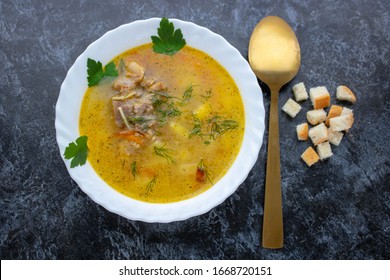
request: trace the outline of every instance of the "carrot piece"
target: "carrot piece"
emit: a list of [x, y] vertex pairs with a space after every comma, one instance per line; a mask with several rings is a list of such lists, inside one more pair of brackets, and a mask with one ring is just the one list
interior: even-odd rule
[[138, 144], [142, 144], [143, 143], [143, 139], [138, 137], [139, 136], [134, 135], [130, 135], [126, 137], [124, 137], [128, 140], [134, 142]]
[[201, 183], [205, 183], [208, 178], [208, 171], [205, 165], [204, 166], [204, 161], [202, 158], [197, 167], [196, 174], [196, 181], [200, 182]]
[[130, 141], [134, 142], [138, 144], [142, 144], [144, 140], [144, 135], [141, 133], [137, 131], [133, 130], [127, 130], [125, 131], [121, 131], [117, 133], [114, 134], [115, 136], [126, 139]]
[[124, 130], [120, 131], [114, 134], [117, 136], [121, 137], [125, 137], [129, 135], [134, 135], [138, 133], [141, 134], [138, 131], [134, 130]]
[[150, 177], [151, 178], [155, 176], [156, 176], [156, 171], [150, 168], [142, 167], [144, 168], [140, 168], [140, 174], [144, 176]]
[[206, 182], [206, 177], [207, 179], [206, 172], [198, 167], [196, 171], [196, 181], [203, 183]]

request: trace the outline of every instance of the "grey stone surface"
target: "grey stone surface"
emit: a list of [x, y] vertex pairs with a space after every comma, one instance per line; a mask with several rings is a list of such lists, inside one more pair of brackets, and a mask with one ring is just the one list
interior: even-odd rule
[[[390, 103], [389, 99], [390, 55], [390, 1], [313, 1], [303, 0], [249, 1], [166, 1], [41, 1], [1, 0], [0, 6], [0, 259], [390, 259], [390, 154], [389, 143]], [[249, 37], [256, 23], [265, 15], [280, 15], [289, 22], [297, 34], [302, 49], [302, 66], [296, 78], [281, 90], [280, 107], [291, 95], [292, 84], [302, 81], [309, 87], [325, 85], [333, 94], [338, 84], [348, 84], [356, 93], [358, 101], [353, 107], [356, 118], [355, 125], [334, 151], [334, 157], [309, 168], [300, 159], [300, 154], [309, 144], [295, 141], [295, 125], [305, 119], [305, 113], [300, 113], [295, 120], [280, 113], [282, 180], [284, 207], [285, 247], [280, 250], [269, 250], [261, 248], [261, 238], [266, 158], [267, 132], [257, 162], [247, 179], [232, 196], [223, 203], [206, 214], [183, 221], [166, 224], [150, 224], [127, 220], [103, 209], [82, 192], [69, 176], [61, 158], [55, 139], [55, 107], [60, 87], [68, 69], [89, 44], [111, 29], [134, 20], [165, 16], [194, 22], [222, 35], [247, 58]], [[267, 113], [269, 108], [269, 90], [262, 83], [263, 95]], [[306, 111], [311, 106], [307, 101], [303, 106]]]

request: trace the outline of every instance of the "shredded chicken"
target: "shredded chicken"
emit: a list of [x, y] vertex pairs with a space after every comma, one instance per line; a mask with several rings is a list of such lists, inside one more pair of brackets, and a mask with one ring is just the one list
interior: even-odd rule
[[119, 92], [112, 98], [115, 123], [118, 127], [123, 129], [120, 134], [121, 137], [132, 142], [130, 146], [125, 148], [128, 154], [139, 148], [144, 140], [155, 141], [157, 138], [155, 131], [157, 120], [157, 115], [153, 103], [153, 94], [156, 92], [163, 92], [168, 89], [164, 83], [150, 79], [146, 79], [144, 70], [137, 62], [126, 59], [124, 60], [125, 68], [122, 74], [116, 79], [113, 85], [113, 89]]
[[137, 84], [136, 80], [133, 79], [128, 77], [123, 76], [119, 76], [115, 82], [114, 81], [113, 88], [116, 90], [121, 90], [119, 91], [127, 90], [125, 91], [130, 90], [136, 88], [138, 84]]
[[125, 65], [127, 70], [126, 72], [126, 76], [131, 78], [138, 84], [144, 77], [144, 70], [137, 62], [133, 61], [125, 61]]
[[166, 91], [167, 89], [167, 87], [161, 82], [157, 82], [153, 83], [151, 86], [150, 85], [148, 89], [151, 91]]

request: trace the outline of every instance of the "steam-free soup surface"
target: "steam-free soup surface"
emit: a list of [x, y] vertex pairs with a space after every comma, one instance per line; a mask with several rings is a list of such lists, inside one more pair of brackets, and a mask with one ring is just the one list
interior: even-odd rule
[[95, 170], [107, 184], [125, 195], [138, 200], [159, 203], [175, 202], [193, 197], [203, 192], [215, 184], [228, 170], [234, 161], [240, 149], [244, 131], [244, 111], [242, 101], [236, 84], [224, 68], [212, 58], [203, 52], [187, 46], [173, 56], [168, 56], [154, 53], [151, 44], [146, 44], [123, 53], [113, 60], [119, 72], [119, 77], [106, 77], [96, 86], [91, 87], [86, 91], [82, 105], [79, 125], [81, 135], [87, 135], [89, 151], [88, 159]]

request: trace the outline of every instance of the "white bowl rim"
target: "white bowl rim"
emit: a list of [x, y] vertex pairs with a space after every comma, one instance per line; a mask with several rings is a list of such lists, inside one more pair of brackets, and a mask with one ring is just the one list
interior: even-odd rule
[[[151, 42], [150, 36], [156, 35], [161, 18], [151, 18], [136, 21], [122, 25], [108, 32], [87, 47], [85, 51], [79, 56], [69, 70], [61, 86], [60, 92], [56, 106], [56, 116], [55, 120], [56, 136], [61, 156], [71, 177], [86, 194], [94, 201], [108, 210], [131, 220], [164, 223], [183, 220], [206, 213], [221, 203], [232, 194], [244, 181], [255, 164], [263, 141], [265, 112], [263, 102], [262, 92], [257, 80], [247, 61], [243, 58], [239, 51], [231, 45], [221, 36], [205, 28], [193, 23], [177, 19], [168, 19], [174, 24], [175, 28], [180, 28], [189, 46], [203, 51], [219, 62], [231, 75], [239, 88], [244, 105], [245, 115], [245, 130], [241, 149], [235, 161], [223, 178], [208, 190], [190, 199], [172, 203], [150, 203], [139, 201], [123, 195], [106, 184], [96, 173], [88, 161], [85, 165], [70, 169], [70, 161], [65, 160], [63, 156], [66, 146], [80, 136], [78, 124], [81, 102], [87, 87], [87, 81], [86, 77], [87, 69], [86, 64], [87, 58], [99, 59], [104, 65], [123, 52], [140, 45]], [[140, 34], [139, 30], [144, 30]]]

